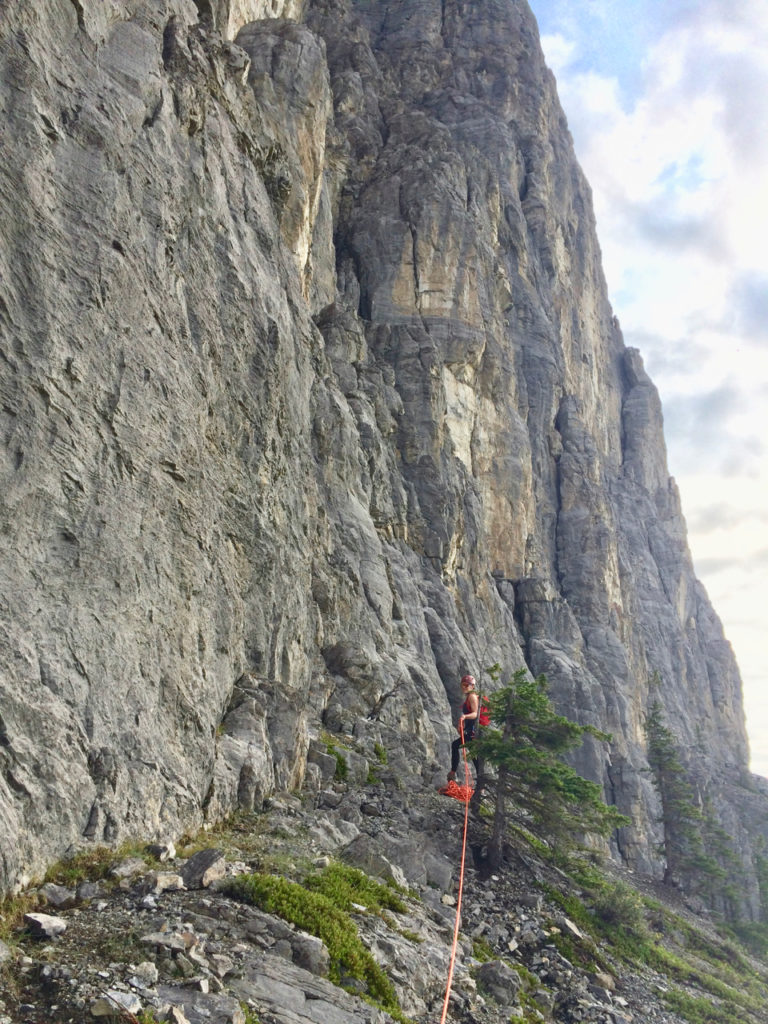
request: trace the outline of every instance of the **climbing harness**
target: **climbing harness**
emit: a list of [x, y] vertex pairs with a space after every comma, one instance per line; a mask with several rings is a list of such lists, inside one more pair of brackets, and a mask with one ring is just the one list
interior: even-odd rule
[[[463, 795], [455, 798], [463, 800], [465, 807], [461, 859], [455, 921], [447, 982], [440, 1024], [445, 1024], [452, 985], [458, 939], [464, 881], [466, 846], [467, 842], [469, 802], [473, 792], [470, 782], [469, 769], [464, 737], [463, 723], [459, 722], [462, 745], [465, 774], [465, 786], [455, 786], [457, 790], [463, 791]], [[456, 796], [453, 792], [446, 791], [456, 783], [451, 782], [442, 791], [445, 795]]]

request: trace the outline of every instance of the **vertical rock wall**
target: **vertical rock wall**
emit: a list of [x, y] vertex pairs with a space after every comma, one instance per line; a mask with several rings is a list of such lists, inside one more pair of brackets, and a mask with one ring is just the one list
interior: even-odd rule
[[[717, 619], [692, 571], [677, 493], [667, 474], [659, 398], [635, 351], [626, 350], [606, 297], [590, 201], [527, 5], [516, 0], [332, 0], [223, 2], [42, 0], [34, 9], [4, 12], [2, 30], [3, 161], [0, 170], [0, 423], [2, 427], [0, 662], [0, 881], [7, 886], [79, 844], [179, 830], [259, 802], [275, 788], [313, 784], [306, 750], [323, 727], [398, 750], [404, 770], [432, 770], [446, 752], [457, 677], [495, 662], [546, 673], [561, 711], [614, 733], [611, 749], [587, 746], [578, 764], [635, 822], [614, 847], [631, 866], [654, 870], [655, 804], [645, 767], [642, 721], [649, 702], [659, 693], [696, 766], [702, 792], [734, 807], [746, 783], [747, 752], [738, 671]], [[727, 824], [750, 859], [745, 827], [733, 812]]]
[[[654, 799], [645, 766], [643, 720], [650, 701], [660, 695], [684, 747], [701, 765], [702, 788], [714, 795], [713, 771], [742, 785], [747, 759], [739, 676], [730, 649], [693, 573], [676, 488], [668, 474], [659, 399], [636, 351], [626, 349], [606, 297], [588, 187], [576, 163], [552, 78], [542, 61], [534, 22], [525, 3], [476, 3], [432, 2], [352, 4], [351, 28], [339, 34], [342, 6], [331, 2], [312, 2], [308, 22], [327, 40], [336, 122], [350, 149], [351, 167], [341, 197], [335, 244], [343, 281], [355, 280], [348, 306], [358, 308], [374, 358], [391, 365], [404, 408], [398, 435], [402, 477], [408, 485], [407, 540], [438, 571], [459, 612], [460, 627], [476, 653], [487, 640], [514, 661], [507, 622], [494, 618], [493, 602], [476, 584], [489, 577], [515, 623], [512, 633], [531, 672], [546, 672], [561, 710], [614, 733], [612, 752], [585, 746], [578, 767], [605, 784], [610, 798], [645, 825], [618, 838], [623, 855], [634, 865], [651, 868]], [[465, 581], [484, 610], [481, 615], [456, 598]], [[649, 693], [649, 681], [657, 675], [662, 689]]]

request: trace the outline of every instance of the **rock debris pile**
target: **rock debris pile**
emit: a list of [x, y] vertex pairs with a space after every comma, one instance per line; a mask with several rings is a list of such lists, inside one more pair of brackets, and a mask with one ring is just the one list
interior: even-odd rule
[[[381, 915], [358, 908], [351, 914], [363, 941], [394, 984], [402, 1012], [413, 1021], [432, 1022], [442, 1007], [455, 914], [463, 808], [433, 791], [434, 778], [414, 781], [406, 792], [392, 775], [378, 786], [356, 791], [340, 786], [315, 798], [333, 809], [310, 807], [292, 795], [275, 798], [266, 812], [245, 818], [209, 837], [209, 846], [180, 858], [172, 845], [154, 848], [154, 867], [138, 856], [115, 862], [106, 879], [71, 887], [47, 883], [37, 890], [39, 909], [26, 915], [17, 947], [0, 947], [6, 983], [0, 997], [0, 1024], [31, 1024], [94, 1021], [134, 1021], [137, 1016], [180, 1024], [378, 1024], [391, 1019], [388, 1013], [329, 981], [329, 952], [322, 941], [272, 914], [232, 898], [225, 890], [230, 880], [253, 870], [281, 872], [297, 878], [338, 858], [407, 887], [403, 912]], [[658, 976], [580, 969], [558, 951], [557, 936], [582, 937], [578, 928], [542, 895], [542, 883], [564, 879], [531, 856], [519, 853], [497, 874], [489, 875], [481, 863], [467, 867], [456, 969], [447, 1019], [468, 1024], [501, 1024], [513, 1019], [600, 1024], [675, 1024], [679, 1020], [658, 1002]], [[470, 841], [482, 839], [485, 826], [479, 818], [470, 818]]]

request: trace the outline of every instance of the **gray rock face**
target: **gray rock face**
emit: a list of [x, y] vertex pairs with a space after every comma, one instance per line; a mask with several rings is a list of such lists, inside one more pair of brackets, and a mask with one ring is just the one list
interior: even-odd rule
[[496, 960], [481, 964], [477, 971], [477, 976], [480, 983], [496, 1001], [504, 1005], [514, 1005], [516, 997], [521, 985], [521, 980], [518, 973], [501, 960]]
[[661, 697], [698, 781], [738, 844], [747, 871], [746, 903], [759, 905], [750, 859], [749, 777], [739, 675], [730, 648], [691, 566], [677, 493], [666, 467], [659, 399], [636, 351], [626, 349], [606, 298], [591, 205], [527, 4], [514, 0], [366, 0], [199, 0], [116, 0], [101, 6], [44, 0], [3, 12], [0, 100], [6, 128], [0, 172], [0, 525], [0, 886], [12, 887], [67, 850], [137, 835], [163, 840], [241, 807], [251, 811], [276, 791], [324, 785], [320, 729], [386, 746], [406, 774], [447, 755], [458, 675], [494, 663], [546, 673], [560, 711], [613, 732], [613, 746], [585, 745], [577, 763], [634, 822], [613, 848], [632, 867], [654, 871], [657, 808], [646, 770], [642, 721], [653, 696]]
[[276, 1016], [290, 1024], [319, 1024], [326, 1021], [330, 1024], [382, 1024], [389, 1019], [387, 1014], [374, 1007], [361, 1010], [360, 1001], [342, 993], [324, 978], [319, 978], [300, 967], [272, 957], [264, 957], [257, 965], [243, 973], [244, 977], [232, 987], [241, 1000], [251, 1000], [263, 1007], [270, 1016]]

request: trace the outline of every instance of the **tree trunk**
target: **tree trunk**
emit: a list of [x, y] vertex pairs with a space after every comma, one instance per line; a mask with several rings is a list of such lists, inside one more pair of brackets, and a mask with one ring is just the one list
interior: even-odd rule
[[500, 767], [498, 771], [493, 831], [488, 847], [488, 861], [491, 869], [497, 870], [501, 867], [503, 859], [503, 847], [507, 824], [506, 809], [506, 779], [508, 775], [508, 769]]

